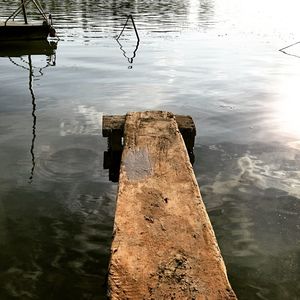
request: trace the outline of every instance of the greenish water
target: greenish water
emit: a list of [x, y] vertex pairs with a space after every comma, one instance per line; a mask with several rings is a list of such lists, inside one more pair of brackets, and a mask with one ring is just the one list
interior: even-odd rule
[[[300, 135], [299, 106], [300, 52], [299, 44], [286, 49], [288, 56], [278, 50], [290, 44], [300, 41], [299, 4], [293, 0], [282, 2], [250, 0], [128, 1], [43, 1], [46, 10], [51, 11], [60, 40], [47, 55], [33, 55], [34, 49], [17, 58], [19, 46], [7, 49], [0, 43], [0, 299], [105, 299], [105, 278], [108, 261], [117, 186], [108, 180], [108, 172], [102, 168], [106, 140], [101, 137], [101, 119], [103, 114], [123, 114], [129, 111], [150, 110], [165, 110], [192, 116], [197, 126], [194, 169], [226, 264], [231, 283], [240, 299], [300, 299]], [[122, 30], [127, 14], [133, 15], [140, 39], [139, 46], [131, 23], [127, 26], [118, 44], [115, 38]], [[3, 0], [0, 4], [0, 16], [5, 17], [12, 11], [15, 1]], [[45, 49], [46, 45], [35, 45], [35, 51]]]

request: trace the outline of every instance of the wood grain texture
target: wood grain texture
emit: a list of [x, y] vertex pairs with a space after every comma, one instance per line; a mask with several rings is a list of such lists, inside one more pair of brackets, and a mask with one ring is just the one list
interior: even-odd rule
[[225, 266], [211, 225], [202, 200], [197, 182], [181, 135], [178, 129], [174, 115], [166, 112], [127, 113], [124, 134], [125, 141], [122, 157], [115, 221], [108, 280], [108, 292], [109, 298], [114, 300], [127, 299], [137, 300], [150, 299], [183, 299], [237, 299], [227, 279]]

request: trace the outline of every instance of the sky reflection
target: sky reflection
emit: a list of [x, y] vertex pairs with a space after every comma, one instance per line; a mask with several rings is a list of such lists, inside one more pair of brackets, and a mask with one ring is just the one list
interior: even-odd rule
[[[297, 73], [292, 76], [287, 77], [289, 78], [284, 78], [277, 86], [277, 88], [280, 93], [280, 99], [275, 102], [275, 115], [277, 116], [279, 124], [279, 130], [292, 137], [300, 140], [300, 100], [300, 92], [299, 81], [300, 77]], [[299, 61], [296, 61], [295, 68], [296, 70], [296, 67], [300, 68], [300, 58]]]

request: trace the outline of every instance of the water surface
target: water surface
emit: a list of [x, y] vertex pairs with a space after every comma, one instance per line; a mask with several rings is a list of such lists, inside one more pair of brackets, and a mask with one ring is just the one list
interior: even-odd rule
[[[228, 274], [233, 287], [240, 299], [300, 299], [300, 203], [300, 123], [299, 114], [300, 44], [285, 49], [286, 55], [278, 49], [300, 41], [299, 4], [293, 0], [283, 2], [238, 0], [140, 1], [44, 1], [45, 10], [51, 11], [60, 40], [47, 55], [16, 54], [16, 49], [10, 49], [0, 56], [0, 299], [105, 299], [105, 277], [108, 261], [117, 186], [109, 182], [107, 171], [102, 168], [106, 141], [101, 136], [101, 119], [103, 114], [123, 114], [129, 111], [156, 109], [192, 115], [197, 127], [194, 169], [228, 270]], [[133, 15], [140, 39], [137, 49], [137, 38], [130, 22], [117, 43], [115, 38], [121, 31], [129, 13]], [[16, 2], [11, 0], [3, 0], [0, 5], [1, 16], [8, 16]]]

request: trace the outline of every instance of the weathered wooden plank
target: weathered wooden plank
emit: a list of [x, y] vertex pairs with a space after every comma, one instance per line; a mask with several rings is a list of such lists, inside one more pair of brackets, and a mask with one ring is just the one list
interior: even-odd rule
[[202, 200], [197, 182], [185, 147], [174, 116], [170, 113], [164, 112], [127, 113], [124, 134], [124, 146], [122, 156], [111, 256], [108, 278], [108, 290], [109, 298], [113, 300], [172, 299], [176, 300], [191, 299], [198, 300], [237, 299], [227, 279], [225, 266], [211, 225]]

